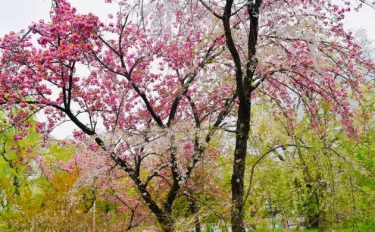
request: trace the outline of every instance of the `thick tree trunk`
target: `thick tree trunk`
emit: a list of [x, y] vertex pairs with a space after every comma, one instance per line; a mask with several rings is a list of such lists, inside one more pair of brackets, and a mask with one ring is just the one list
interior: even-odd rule
[[248, 0], [246, 5], [249, 16], [249, 25], [248, 42], [247, 46], [248, 52], [246, 62], [246, 69], [243, 71], [243, 65], [240, 54], [237, 49], [232, 34], [231, 20], [232, 14], [233, 0], [227, 0], [224, 11], [223, 18], [222, 16], [225, 37], [227, 46], [232, 56], [235, 68], [235, 73], [236, 85], [239, 102], [236, 136], [236, 142], [234, 154], [232, 180], [231, 178], [232, 196], [231, 221], [233, 232], [245, 232], [244, 223], [243, 203], [244, 191], [244, 174], [246, 166], [247, 146], [247, 141], [249, 136], [250, 124], [251, 94], [263, 80], [259, 79], [254, 83], [254, 75], [257, 65], [256, 52], [256, 48], [258, 36], [258, 31], [259, 11], [262, 1], [258, 0], [254, 1]]
[[[151, 196], [144, 185], [143, 185], [138, 182], [135, 183], [138, 184], [138, 188], [140, 192], [143, 199], [151, 211], [156, 217], [163, 232], [170, 232], [174, 231], [174, 221], [172, 216], [170, 212], [169, 214], [165, 209], [160, 208], [156, 203], [151, 197]], [[140, 180], [135, 180], [138, 181]]]
[[247, 151], [247, 142], [249, 134], [250, 124], [250, 99], [249, 101], [240, 103], [238, 111], [238, 116], [236, 138], [235, 152], [234, 153], [233, 170], [231, 182], [232, 192], [232, 202], [231, 217], [231, 221], [233, 232], [245, 232], [244, 221], [243, 205], [244, 187], [244, 176], [246, 163]]

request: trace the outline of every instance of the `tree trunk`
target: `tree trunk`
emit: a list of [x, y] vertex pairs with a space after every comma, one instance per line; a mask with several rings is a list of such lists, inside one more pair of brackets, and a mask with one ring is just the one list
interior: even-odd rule
[[[228, 49], [233, 59], [235, 74], [237, 96], [239, 100], [239, 104], [236, 133], [236, 142], [234, 154], [232, 180], [231, 178], [232, 196], [231, 221], [233, 232], [245, 232], [244, 223], [243, 203], [244, 191], [244, 174], [246, 165], [247, 147], [247, 142], [249, 135], [250, 125], [251, 93], [258, 87], [265, 77], [258, 77], [255, 81], [254, 76], [258, 61], [256, 57], [256, 48], [258, 37], [259, 14], [262, 0], [247, 0], [246, 9], [249, 16], [249, 26], [247, 46], [247, 55], [245, 65], [241, 60], [241, 56], [238, 50], [232, 34], [233, 29], [231, 19], [232, 16], [236, 14], [232, 14], [233, 0], [226, 0], [223, 15], [219, 17], [223, 22], [224, 35]], [[244, 71], [244, 65], [246, 68]]]
[[324, 232], [325, 228], [325, 220], [324, 213], [322, 212], [319, 213], [318, 224], [318, 231], [320, 232]]
[[151, 211], [156, 217], [163, 232], [173, 232], [174, 230], [174, 221], [172, 216], [170, 212], [169, 214], [165, 209], [160, 208], [156, 203], [151, 197], [151, 196], [147, 190], [145, 185], [140, 184], [140, 183], [139, 179], [135, 180], [135, 181], [140, 192], [143, 200], [144, 200], [148, 207]]
[[190, 196], [188, 197], [189, 205], [191, 211], [194, 215], [194, 219], [195, 229], [196, 232], [201, 232], [201, 227], [198, 213], [199, 209], [196, 203], [196, 199], [194, 197]]
[[174, 227], [174, 223], [170, 216], [166, 215], [161, 215], [163, 216], [157, 216], [157, 218], [163, 232], [173, 232], [175, 231]]
[[249, 134], [250, 124], [250, 100], [246, 102], [240, 102], [238, 112], [238, 116], [236, 138], [236, 142], [234, 155], [233, 166], [233, 170], [231, 182], [232, 192], [232, 202], [231, 217], [231, 221], [233, 232], [245, 232], [244, 221], [243, 207], [244, 185], [244, 175], [246, 163], [247, 151], [247, 142]]
[[197, 232], [201, 232], [201, 227], [199, 217], [197, 213], [195, 216], [194, 214], [195, 226], [195, 231]]

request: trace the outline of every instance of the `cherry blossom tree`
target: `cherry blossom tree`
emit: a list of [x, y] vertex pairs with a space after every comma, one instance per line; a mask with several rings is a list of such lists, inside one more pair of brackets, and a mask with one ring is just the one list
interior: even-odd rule
[[[313, 127], [317, 128], [320, 122], [318, 115], [318, 106], [321, 101], [327, 101], [331, 104], [330, 111], [334, 117], [340, 118], [343, 126], [351, 136], [356, 136], [357, 132], [352, 123], [353, 109], [350, 105], [350, 99], [361, 99], [362, 92], [359, 86], [367, 83], [366, 75], [373, 74], [374, 70], [374, 65], [370, 58], [363, 56], [361, 46], [356, 42], [352, 33], [344, 30], [343, 23], [346, 13], [352, 10], [358, 10], [363, 4], [370, 5], [375, 4], [367, 1], [339, 1], [335, 2], [322, 0], [318, 1], [295, 0], [285, 1], [261, 0], [235, 1], [231, 0], [215, 2], [200, 0], [201, 5], [211, 12], [213, 17], [221, 21], [231, 62], [233, 67], [232, 75], [236, 82], [236, 89], [238, 97], [237, 124], [235, 128], [236, 140], [233, 165], [232, 186], [232, 212], [231, 212], [233, 231], [245, 231], [243, 219], [244, 212], [244, 180], [251, 116], [251, 103], [262, 97], [274, 101], [288, 118], [298, 119], [298, 112], [303, 109], [310, 117]], [[293, 130], [293, 120], [289, 120], [287, 127]]]
[[[37, 167], [46, 178], [52, 191], [45, 190], [45, 198], [44, 203], [48, 208], [35, 215], [49, 215], [48, 220], [44, 220], [42, 224], [63, 224], [67, 222], [60, 219], [62, 210], [64, 214], [69, 214], [69, 218], [82, 218], [71, 226], [84, 229], [91, 228], [91, 230], [101, 230], [105, 229], [129, 231], [145, 222], [152, 224], [147, 210], [147, 206], [141, 203], [140, 195], [136, 194], [130, 180], [127, 177], [121, 170], [110, 170], [113, 165], [110, 165], [110, 158], [104, 154], [93, 155], [84, 153], [88, 148], [82, 149], [80, 144], [75, 143], [73, 140], [71, 145], [68, 141], [53, 142], [49, 141], [49, 146], [45, 154], [38, 156], [37, 163]], [[71, 147], [73, 154], [63, 159], [61, 154], [65, 152], [67, 147]], [[59, 202], [54, 198], [59, 194]], [[58, 206], [51, 207], [48, 203]], [[59, 203], [68, 207], [59, 205]]]
[[[194, 5], [187, 7], [185, 2], [173, 1], [169, 4], [153, 1], [146, 4], [142, 1], [130, 5], [125, 1], [119, 1], [119, 11], [114, 15], [109, 15], [109, 22], [105, 24], [92, 14], [81, 15], [66, 0], [54, 0], [51, 15], [51, 22], [42, 21], [32, 24], [29, 29], [18, 33], [11, 32], [1, 39], [0, 104], [3, 110], [9, 112], [13, 125], [22, 127], [26, 118], [37, 110], [43, 110], [49, 121], [38, 124], [38, 131], [42, 133], [51, 131], [54, 127], [67, 120], [71, 121], [79, 128], [74, 134], [77, 139], [85, 140], [88, 135], [94, 143], [88, 143], [88, 148], [92, 153], [103, 152], [114, 162], [112, 169], [120, 168], [125, 171], [138, 190], [141, 198], [157, 219], [164, 231], [174, 231], [174, 220], [172, 215], [173, 203], [191, 176], [194, 168], [206, 150], [215, 132], [225, 124], [224, 119], [228, 115], [236, 97], [230, 80], [217, 80], [221, 70], [225, 70], [225, 65], [217, 66], [224, 49], [225, 40], [221, 32], [213, 29], [216, 22], [211, 22], [207, 11]], [[23, 108], [24, 112], [12, 118], [11, 113], [16, 104]], [[197, 26], [197, 21], [204, 22]], [[23, 134], [16, 138], [21, 139]]]

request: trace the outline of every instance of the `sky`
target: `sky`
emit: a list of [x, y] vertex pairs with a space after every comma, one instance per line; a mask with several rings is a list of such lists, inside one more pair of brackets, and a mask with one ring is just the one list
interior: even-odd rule
[[[49, 13], [51, 9], [51, 0], [0, 0], [0, 37], [11, 31], [18, 31], [22, 29], [26, 29], [33, 22], [39, 21], [40, 19], [49, 20]], [[347, 29], [356, 30], [363, 28], [367, 31], [367, 34], [370, 39], [375, 41], [375, 10], [368, 7], [363, 7], [360, 12], [351, 12], [345, 20], [344, 24]], [[70, 0], [70, 3], [81, 13], [87, 13], [91, 12], [99, 17], [104, 22], [108, 14], [115, 12], [117, 8], [116, 4], [106, 4], [104, 0]], [[76, 127], [71, 123], [65, 123], [64, 125], [54, 130], [52, 134], [53, 137], [61, 139], [71, 135], [71, 131]], [[43, 114], [38, 117], [43, 120]], [[350, 1], [354, 2], [357, 0], [352, 0]]]
[[[49, 17], [49, 13], [51, 9], [51, 0], [0, 0], [0, 36], [2, 36], [6, 33], [10, 31], [18, 31], [25, 28], [33, 22], [37, 22], [41, 19], [48, 21]], [[91, 12], [98, 16], [102, 19], [106, 18], [108, 14], [116, 10], [118, 7], [113, 4], [106, 4], [104, 0], [70, 0], [71, 5], [75, 7], [78, 11], [82, 13], [87, 13]]]

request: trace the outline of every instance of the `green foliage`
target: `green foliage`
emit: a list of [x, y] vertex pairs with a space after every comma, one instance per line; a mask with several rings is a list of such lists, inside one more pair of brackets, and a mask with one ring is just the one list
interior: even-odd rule
[[57, 142], [53, 143], [48, 146], [48, 156], [46, 156], [48, 162], [49, 161], [67, 161], [73, 156], [75, 151], [74, 146], [70, 144], [63, 141], [64, 142], [59, 143]]
[[[256, 230], [267, 231], [270, 227], [263, 219], [269, 220], [273, 218], [283, 221], [291, 221], [298, 227], [304, 226], [313, 229], [319, 226], [336, 230], [348, 228], [354, 228], [359, 231], [371, 231], [375, 201], [374, 174], [375, 149], [374, 122], [369, 118], [364, 127], [359, 116], [357, 123], [360, 128], [365, 128], [366, 132], [360, 131], [360, 136], [355, 138], [347, 136], [339, 125], [332, 120], [329, 111], [330, 105], [321, 104], [322, 109], [319, 113], [318, 119], [325, 122], [316, 128], [312, 127], [308, 117], [301, 117], [297, 120], [293, 119], [294, 129], [290, 130], [287, 125], [289, 120], [275, 120], [271, 112], [267, 112], [264, 101], [255, 106], [252, 117], [253, 123], [252, 133], [249, 142], [250, 146], [247, 179], [251, 179], [251, 171], [254, 167], [253, 182], [249, 198], [246, 204], [247, 209], [246, 220]], [[370, 227], [364, 229], [365, 225]]]

